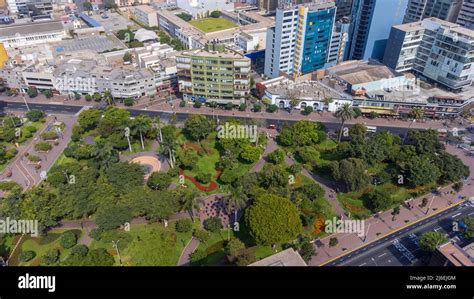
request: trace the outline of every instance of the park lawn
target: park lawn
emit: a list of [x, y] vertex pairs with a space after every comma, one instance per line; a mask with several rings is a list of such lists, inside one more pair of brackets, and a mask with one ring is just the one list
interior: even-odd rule
[[[50, 231], [44, 236], [38, 237], [25, 236], [16, 252], [12, 262], [13, 265], [26, 266], [36, 266], [41, 264], [41, 259], [44, 254], [48, 251], [52, 249], [58, 249], [60, 252], [60, 260], [64, 260], [68, 255], [71, 249], [67, 249], [63, 248], [60, 244], [61, 235], [67, 231], [75, 231], [78, 235], [78, 240], [83, 235], [84, 231], [76, 229], [71, 230], [67, 229], [54, 229]], [[28, 262], [19, 262], [19, 254], [25, 251], [33, 251], [36, 253], [36, 257]]]
[[57, 166], [63, 165], [70, 162], [75, 162], [78, 161], [73, 158], [70, 158], [65, 156], [64, 153], [61, 153], [59, 157], [57, 159], [54, 165]]
[[128, 156], [139, 153], [143, 152], [147, 152], [150, 151], [153, 144], [154, 140], [145, 139], [144, 142], [144, 149], [142, 149], [141, 142], [140, 140], [135, 140], [132, 144], [131, 142], [132, 149], [132, 153], [127, 147], [127, 149], [120, 152], [120, 154], [124, 156]]
[[207, 266], [211, 266], [219, 264], [226, 256], [224, 249], [227, 241], [230, 235], [231, 239], [234, 235], [234, 231], [232, 230], [225, 229], [215, 232], [210, 232], [210, 238], [205, 242], [201, 242], [197, 249], [198, 250], [202, 250], [206, 252], [207, 256], [195, 265]]
[[378, 174], [386, 170], [389, 166], [387, 163], [377, 163], [376, 165], [372, 166], [367, 169], [368, 174]]
[[197, 20], [193, 20], [189, 22], [192, 25], [205, 33], [219, 31], [232, 28], [237, 27], [237, 25], [230, 21], [226, 19], [222, 18], [207, 18], [205, 19]]
[[106, 232], [107, 235], [103, 236], [100, 241], [94, 240], [91, 245], [91, 249], [96, 248], [104, 248], [115, 257], [115, 265], [119, 265], [118, 257], [112, 245], [112, 240], [116, 241], [120, 240], [118, 244], [123, 264], [127, 266], [176, 266], [182, 251], [192, 237], [192, 232], [184, 233], [177, 233], [174, 228], [175, 222], [170, 221], [167, 228], [159, 223], [132, 225], [129, 232], [115, 230]]
[[[371, 186], [362, 191], [345, 193], [338, 193], [337, 198], [341, 203], [346, 211], [351, 213], [351, 218], [360, 219], [364, 219], [370, 217], [373, 213], [368, 209], [364, 205], [364, 201], [363, 199], [365, 195], [373, 191], [374, 187]], [[391, 183], [385, 183], [387, 184], [377, 185], [375, 188], [378, 190], [382, 190], [387, 193], [391, 194], [391, 198], [393, 203], [388, 210], [400, 205], [404, 201], [412, 197], [413, 195], [409, 190], [403, 187], [397, 186]]]

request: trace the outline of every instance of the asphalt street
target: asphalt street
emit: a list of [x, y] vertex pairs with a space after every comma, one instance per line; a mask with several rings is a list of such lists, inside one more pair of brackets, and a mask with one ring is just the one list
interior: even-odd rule
[[[75, 114], [81, 110], [82, 106], [77, 106], [60, 104], [28, 103], [29, 108], [41, 110], [47, 113], [70, 114]], [[168, 122], [172, 114], [170, 112], [135, 109], [128, 109], [133, 117], [142, 114], [146, 114], [152, 117], [159, 116], [163, 122]], [[20, 102], [6, 102], [0, 101], [0, 111], [11, 110], [26, 110], [25, 104]], [[377, 126], [377, 131], [389, 131], [393, 134], [404, 136], [408, 128], [381, 126]], [[294, 123], [295, 121], [280, 120], [276, 118], [272, 119], [263, 119], [265, 125], [274, 124], [280, 127], [281, 125]], [[340, 127], [340, 123], [336, 122], [323, 122], [328, 131], [337, 131]], [[245, 121], [251, 120], [257, 118], [248, 117], [226, 116], [218, 116], [219, 120], [225, 120], [230, 118]], [[178, 122], [184, 122], [188, 115], [188, 113], [181, 113], [176, 113], [176, 118]], [[212, 117], [209, 114], [208, 117]], [[347, 125], [349, 128], [351, 125]]]
[[327, 266], [408, 266], [415, 265], [423, 258], [424, 252], [418, 247], [418, 239], [424, 232], [435, 231], [448, 235], [448, 237], [462, 244], [465, 240], [460, 233], [453, 231], [453, 222], [469, 216], [474, 217], [474, 206], [469, 203], [464, 203], [458, 206], [455, 206], [438, 214], [423, 220], [396, 232], [380, 240], [374, 242], [325, 265]]

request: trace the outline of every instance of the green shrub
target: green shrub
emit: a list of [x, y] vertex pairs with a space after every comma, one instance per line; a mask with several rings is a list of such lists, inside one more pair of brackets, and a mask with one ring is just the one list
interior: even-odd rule
[[190, 259], [193, 264], [198, 263], [207, 257], [206, 252], [198, 249], [199, 250], [194, 251], [190, 256]]
[[44, 132], [41, 134], [41, 138], [45, 140], [54, 140], [58, 138], [58, 136], [57, 132], [53, 131], [46, 131], [48, 132]]
[[28, 155], [27, 158], [30, 162], [40, 162], [41, 160], [42, 159], [38, 156], [32, 155]]
[[212, 232], [216, 232], [222, 229], [222, 225], [221, 220], [219, 217], [213, 217], [206, 219], [204, 222], [204, 226], [207, 230]]
[[192, 222], [190, 219], [181, 219], [176, 222], [175, 227], [176, 231], [182, 233], [186, 233], [191, 231], [193, 223]]
[[205, 230], [201, 229], [197, 229], [193, 231], [193, 236], [199, 240], [204, 243], [208, 241], [210, 237], [210, 233]]
[[48, 251], [43, 256], [41, 260], [42, 264], [48, 265], [52, 265], [56, 263], [59, 259], [60, 253], [58, 249], [52, 249]]
[[130, 107], [128, 106], [133, 106], [134, 102], [134, 99], [132, 98], [127, 98], [125, 99], [124, 100], [124, 105]]
[[332, 237], [331, 239], [330, 237], [329, 246], [332, 247], [333, 247], [337, 245], [338, 243], [338, 239], [336, 237]]
[[210, 182], [211, 181], [212, 175], [208, 173], [202, 171], [198, 171], [198, 172], [195, 177], [198, 181], [204, 184], [206, 184]]
[[46, 142], [39, 142], [34, 145], [34, 149], [37, 151], [48, 151], [52, 149], [52, 145], [50, 143]]
[[194, 108], [200, 108], [202, 105], [203, 104], [199, 101], [195, 101], [193, 105]]
[[60, 243], [63, 248], [67, 249], [71, 248], [77, 244], [77, 237], [73, 232], [69, 231], [64, 233], [63, 234], [60, 240]]
[[33, 122], [36, 122], [40, 120], [45, 116], [44, 112], [39, 110], [33, 109], [29, 111], [26, 114], [27, 119]]
[[186, 107], [186, 101], [182, 100], [183, 101], [180, 101], [179, 107]]

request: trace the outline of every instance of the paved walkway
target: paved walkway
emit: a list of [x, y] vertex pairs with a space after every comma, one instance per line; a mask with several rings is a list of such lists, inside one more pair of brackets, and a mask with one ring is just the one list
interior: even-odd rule
[[197, 249], [200, 244], [200, 242], [197, 238], [193, 237], [191, 239], [185, 247], [182, 252], [177, 265], [180, 266], [189, 266], [190, 264], [190, 255]]
[[[22, 186], [25, 190], [31, 188], [41, 181], [40, 173], [43, 171], [48, 171], [54, 164], [56, 160], [64, 150], [68, 143], [72, 134], [72, 128], [77, 118], [76, 116], [57, 114], [56, 119], [52, 116], [48, 116], [46, 121], [42, 128], [36, 132], [32, 138], [25, 144], [20, 146], [16, 156], [0, 175], [0, 180], [13, 180]], [[64, 123], [66, 127], [65, 127], [62, 138], [58, 139], [58, 145], [54, 145], [50, 151], [46, 153], [39, 153], [35, 151], [33, 147], [35, 143], [41, 141], [40, 135], [50, 127], [56, 121]], [[40, 169], [36, 169], [34, 164], [29, 163], [28, 159], [25, 157], [25, 153], [27, 153], [38, 156], [42, 159]], [[12, 176], [8, 178], [6, 174], [9, 169], [12, 171]]]

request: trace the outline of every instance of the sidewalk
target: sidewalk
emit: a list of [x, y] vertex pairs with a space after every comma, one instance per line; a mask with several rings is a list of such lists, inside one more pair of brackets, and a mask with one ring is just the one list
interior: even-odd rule
[[[474, 182], [472, 181], [474, 176], [474, 159], [465, 155], [461, 150], [448, 144], [447, 149], [449, 153], [457, 155], [465, 164], [469, 166], [471, 173], [470, 177], [464, 183], [463, 189], [458, 193], [451, 194], [452, 189], [451, 186], [445, 187], [440, 190], [441, 195], [426, 194], [410, 201], [413, 207], [409, 209], [402, 205], [400, 207], [400, 214], [394, 218], [391, 214], [392, 210], [387, 211], [378, 214], [366, 220], [365, 227], [366, 233], [366, 237], [359, 237], [355, 234], [349, 234], [345, 233], [333, 234], [315, 242], [315, 246], [317, 253], [308, 264], [312, 266], [318, 266], [369, 243], [377, 239], [381, 239], [391, 232], [413, 223], [416, 221], [434, 214], [452, 205], [462, 201], [459, 197], [465, 196], [469, 198], [474, 195]], [[329, 239], [335, 236], [339, 241], [337, 246], [329, 247]], [[428, 205], [424, 207], [419, 207], [424, 197], [428, 198]]]

